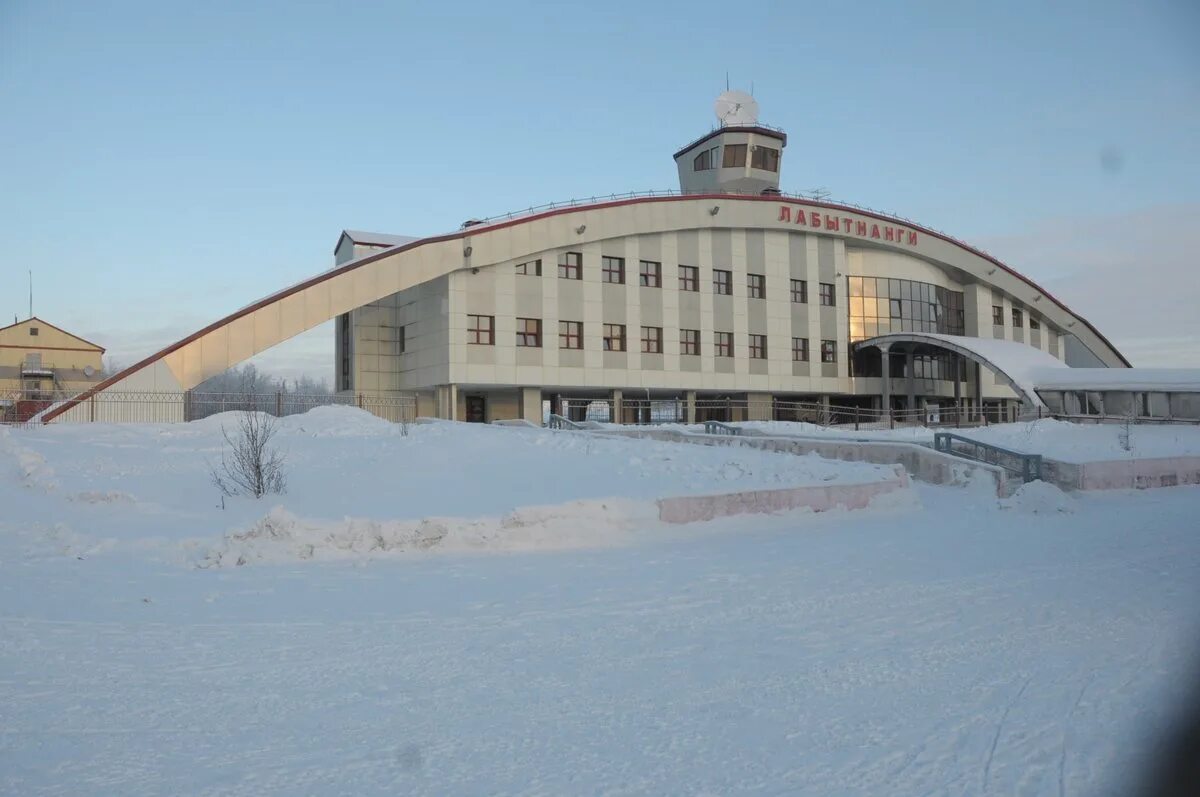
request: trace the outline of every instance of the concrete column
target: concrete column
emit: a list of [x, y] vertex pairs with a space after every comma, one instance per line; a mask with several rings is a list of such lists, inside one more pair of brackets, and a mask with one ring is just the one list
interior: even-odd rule
[[536, 424], [540, 425], [543, 419], [542, 406], [542, 396], [541, 389], [537, 387], [524, 387], [519, 390], [520, 417]]
[[435, 397], [437, 417], [442, 419], [451, 420], [456, 420], [458, 399], [457, 390], [457, 385], [451, 384], [449, 385], [440, 385], [435, 388]]
[[907, 401], [907, 405], [906, 409], [910, 412], [915, 409], [915, 347], [910, 346], [907, 350], [906, 355]]
[[747, 420], [752, 421], [765, 421], [772, 420], [772, 415], [773, 403], [771, 394], [763, 393], [747, 393]]
[[685, 419], [688, 424], [696, 424], [696, 391], [686, 391], [685, 396]]
[[983, 405], [982, 386], [981, 371], [982, 367], [980, 363], [976, 362], [973, 365], [973, 391], [975, 399], [975, 405], [976, 417], [978, 421], [983, 421]]
[[611, 395], [610, 423], [624, 423], [623, 412], [623, 390], [612, 390]]
[[886, 344], [880, 347], [882, 371], [881, 409], [890, 416], [891, 403], [890, 344]]
[[956, 417], [960, 416], [962, 403], [962, 394], [960, 378], [961, 358], [959, 354], [951, 354], [951, 363], [953, 370], [954, 392], [954, 402]]

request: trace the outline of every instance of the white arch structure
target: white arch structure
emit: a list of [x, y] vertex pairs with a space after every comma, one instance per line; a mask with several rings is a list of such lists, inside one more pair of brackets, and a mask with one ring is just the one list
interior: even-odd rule
[[256, 301], [188, 336], [107, 379], [90, 390], [42, 414], [45, 423], [80, 411], [83, 400], [106, 391], [185, 391], [267, 349], [353, 309], [454, 271], [495, 266], [536, 251], [566, 249], [612, 237], [703, 229], [781, 230], [839, 237], [851, 243], [899, 251], [937, 263], [971, 282], [995, 286], [1037, 310], [1051, 323], [1074, 334], [1108, 366], [1129, 366], [1119, 352], [1093, 327], [1036, 284], [990, 256], [948, 236], [903, 220], [838, 204], [776, 196], [751, 196], [720, 194], [649, 196], [568, 206], [471, 227], [450, 234], [414, 240], [344, 264]]

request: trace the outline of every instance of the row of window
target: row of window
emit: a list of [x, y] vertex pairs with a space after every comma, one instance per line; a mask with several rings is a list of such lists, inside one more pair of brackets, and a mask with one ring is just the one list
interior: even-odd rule
[[[1011, 308], [1012, 326], [1015, 328], [1022, 328], [1024, 319], [1023, 312], [1020, 308]], [[997, 326], [1003, 326], [1004, 322], [1003, 306], [993, 305], [992, 310], [993, 324]], [[1032, 330], [1040, 330], [1040, 321], [1036, 318], [1030, 315], [1029, 320], [1029, 328]]]
[[[495, 316], [468, 315], [467, 343], [477, 345], [495, 345]], [[543, 346], [543, 327], [541, 318], [517, 318], [516, 323], [516, 346], [539, 348]], [[558, 321], [559, 349], [578, 350], [583, 349], [583, 323], [579, 321]], [[603, 351], [627, 352], [626, 325], [605, 323], [602, 329]], [[663, 328], [642, 326], [640, 334], [641, 353], [663, 354]], [[700, 329], [680, 329], [680, 354], [696, 356], [701, 354]], [[734, 336], [732, 332], [714, 332], [714, 355], [718, 357], [734, 357]], [[750, 359], [767, 359], [767, 335], [749, 334], [748, 349]], [[803, 363], [809, 360], [809, 342], [807, 338], [792, 337], [792, 360]], [[821, 362], [837, 362], [836, 340], [821, 340]]]
[[[719, 168], [742, 168], [746, 165], [747, 144], [725, 144], [723, 157], [719, 157], [721, 146], [705, 149], [695, 156], [693, 164], [694, 171], [702, 171]], [[756, 144], [750, 151], [750, 164], [752, 168], [775, 172], [779, 170], [780, 150]]]
[[[602, 282], [610, 284], [626, 284], [626, 260], [620, 257], [604, 256], [602, 260]], [[558, 278], [578, 280], [582, 279], [582, 254], [577, 252], [564, 252], [558, 256]], [[661, 261], [639, 260], [639, 283], [640, 287], [661, 288], [663, 284], [663, 273]], [[698, 292], [700, 283], [699, 268], [694, 266], [680, 265], [678, 269], [679, 291]], [[733, 271], [713, 268], [713, 293], [720, 295], [733, 295]], [[747, 274], [747, 294], [750, 299], [766, 299], [766, 280], [764, 274]], [[791, 301], [797, 303], [808, 303], [807, 280], [790, 279]], [[820, 305], [825, 306], [836, 306], [835, 284], [830, 283], [819, 283]], [[542, 276], [542, 263], [539, 259], [515, 265], [518, 275]]]

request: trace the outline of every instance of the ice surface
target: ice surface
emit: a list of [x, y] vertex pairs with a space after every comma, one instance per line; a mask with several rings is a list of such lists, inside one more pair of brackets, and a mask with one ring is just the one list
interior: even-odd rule
[[[366, 417], [292, 419], [283, 438], [294, 462], [293, 486], [281, 511], [262, 501], [219, 511], [194, 459], [213, 449], [219, 421], [180, 427], [77, 427], [0, 435], [0, 793], [17, 795], [936, 794], [1118, 795], [1154, 744], [1192, 680], [1200, 601], [1200, 487], [1081, 494], [1069, 513], [1004, 510], [988, 489], [917, 486], [918, 498], [857, 511], [739, 518], [666, 529], [627, 515], [619, 539], [604, 547], [480, 550], [228, 568], [196, 568], [193, 560], [167, 556], [189, 538], [219, 545], [226, 531], [255, 529], [302, 541], [317, 528], [366, 529], [352, 539], [368, 545], [375, 531], [345, 517], [390, 521], [420, 515], [509, 517], [512, 530], [535, 535], [554, 525], [536, 509], [516, 509], [550, 485], [584, 506], [617, 483], [613, 468], [671, 485], [688, 480], [689, 464], [711, 486], [730, 460], [769, 480], [766, 468], [816, 468], [810, 457], [752, 460], [741, 451], [628, 441], [610, 447], [578, 436], [446, 425], [416, 427], [407, 439]], [[652, 475], [677, 464], [673, 481]], [[475, 478], [498, 472], [499, 488]]]

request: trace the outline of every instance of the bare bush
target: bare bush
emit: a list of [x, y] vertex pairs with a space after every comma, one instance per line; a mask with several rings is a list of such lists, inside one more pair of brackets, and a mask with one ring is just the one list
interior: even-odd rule
[[269, 414], [252, 411], [239, 412], [237, 427], [232, 433], [222, 425], [222, 433], [225, 443], [219, 465], [210, 468], [212, 481], [224, 496], [244, 495], [259, 498], [267, 494], [283, 494], [286, 490], [286, 481], [283, 469], [285, 462], [283, 455], [270, 443], [277, 432], [277, 420]]

